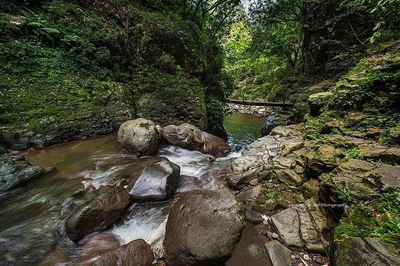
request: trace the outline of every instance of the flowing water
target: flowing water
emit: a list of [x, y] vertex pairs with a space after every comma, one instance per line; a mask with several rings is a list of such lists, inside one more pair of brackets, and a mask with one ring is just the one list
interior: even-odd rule
[[[26, 158], [33, 164], [51, 169], [49, 173], [17, 189], [0, 195], [0, 266], [4, 259], [13, 264], [22, 265], [32, 264], [51, 265], [76, 265], [80, 260], [79, 256], [82, 251], [82, 243], [73, 243], [66, 237], [63, 227], [63, 222], [71, 209], [74, 203], [82, 197], [83, 191], [92, 186], [97, 188], [109, 183], [116, 176], [125, 171], [130, 171], [142, 166], [147, 159], [136, 159], [129, 155], [123, 154], [118, 148], [115, 134], [86, 141], [75, 141], [41, 150], [32, 150], [25, 153]], [[231, 159], [240, 155], [240, 152], [233, 152], [226, 156], [210, 163], [209, 156], [196, 151], [191, 151], [171, 146], [166, 146], [161, 148], [157, 156], [165, 157], [181, 167], [181, 180], [176, 194], [197, 189], [217, 189], [226, 185], [219, 173], [222, 169], [230, 166]], [[109, 231], [117, 237], [122, 245], [135, 239], [143, 238], [157, 250], [161, 245], [165, 231], [165, 226], [171, 200], [161, 202], [135, 203], [128, 209], [126, 213]], [[258, 137], [262, 124], [262, 118], [239, 114], [227, 116], [225, 126], [229, 133], [229, 143], [234, 146], [239, 146], [252, 141]]]

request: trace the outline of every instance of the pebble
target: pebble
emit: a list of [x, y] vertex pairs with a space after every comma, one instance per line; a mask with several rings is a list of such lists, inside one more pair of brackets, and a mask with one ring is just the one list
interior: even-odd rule
[[291, 254], [291, 259], [296, 259], [296, 256], [292, 255]]
[[303, 259], [309, 261], [307, 260], [311, 260], [310, 259], [309, 255], [305, 254], [303, 257]]
[[272, 235], [273, 240], [274, 239], [278, 239], [279, 237], [279, 235], [277, 233], [273, 232]]

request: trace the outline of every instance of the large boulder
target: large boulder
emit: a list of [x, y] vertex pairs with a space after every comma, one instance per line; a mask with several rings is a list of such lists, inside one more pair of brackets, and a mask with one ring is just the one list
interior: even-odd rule
[[130, 152], [139, 156], [148, 155], [154, 155], [157, 151], [160, 138], [159, 133], [156, 124], [149, 120], [141, 118], [136, 119], [127, 121], [120, 126], [118, 133], [118, 138], [117, 140], [120, 144], [122, 148]]
[[148, 244], [142, 239], [138, 239], [130, 242], [124, 245], [119, 248], [114, 250], [107, 253], [99, 259], [94, 262], [93, 265], [98, 266], [118, 265], [131, 266], [151, 266], [153, 262], [154, 258], [153, 252], [149, 244]]
[[69, 238], [74, 241], [78, 241], [85, 236], [97, 231], [101, 231], [105, 229], [118, 219], [125, 210], [131, 204], [131, 199], [127, 191], [123, 188], [106, 186], [101, 188], [92, 198], [75, 209], [73, 211], [68, 217], [65, 222], [65, 231]]
[[167, 263], [170, 265], [221, 265], [231, 255], [236, 243], [239, 239], [243, 225], [238, 214], [239, 208], [238, 204], [231, 192], [226, 189], [221, 189], [216, 191], [195, 191], [189, 192], [178, 199], [171, 207], [166, 227], [166, 233], [164, 242], [167, 256]]
[[345, 266], [367, 266], [390, 265], [400, 265], [400, 255], [398, 248], [395, 247], [395, 245], [384, 243], [381, 239], [377, 238], [369, 238], [351, 237], [339, 242], [338, 243], [335, 256], [336, 260], [336, 265]]
[[171, 125], [167, 126], [162, 129], [162, 136], [165, 141], [170, 144], [184, 148], [198, 150], [204, 153], [211, 154], [215, 156], [221, 156], [225, 154], [230, 151], [230, 148], [223, 139], [203, 131], [195, 126], [185, 123], [179, 126]]
[[165, 158], [154, 158], [154, 163], [147, 165], [140, 171], [137, 172], [135, 176], [131, 176], [129, 182], [128, 187], [128, 191], [132, 198], [138, 200], [164, 200], [170, 197], [177, 189], [180, 172], [180, 167], [172, 162]]
[[38, 166], [33, 166], [28, 162], [26, 161], [24, 157], [17, 155], [13, 155], [3, 151], [0, 157], [0, 192], [6, 191], [23, 184], [23, 183], [41, 176], [45, 174], [46, 170]]

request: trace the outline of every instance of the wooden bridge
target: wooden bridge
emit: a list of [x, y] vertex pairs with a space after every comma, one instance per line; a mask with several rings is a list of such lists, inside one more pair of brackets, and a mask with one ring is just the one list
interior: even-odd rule
[[293, 103], [281, 102], [266, 102], [248, 101], [232, 99], [228, 99], [227, 102], [230, 103], [245, 105], [260, 106], [264, 106], [279, 107], [290, 108], [294, 107], [294, 105]]

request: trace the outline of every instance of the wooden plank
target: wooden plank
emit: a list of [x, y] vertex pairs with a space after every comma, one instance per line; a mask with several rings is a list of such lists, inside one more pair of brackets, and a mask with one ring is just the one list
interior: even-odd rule
[[290, 108], [295, 106], [294, 105], [293, 103], [277, 102], [261, 102], [251, 101], [247, 101], [232, 99], [228, 99], [227, 102], [230, 103], [245, 105], [259, 106], [263, 106], [280, 107], [286, 107]]

